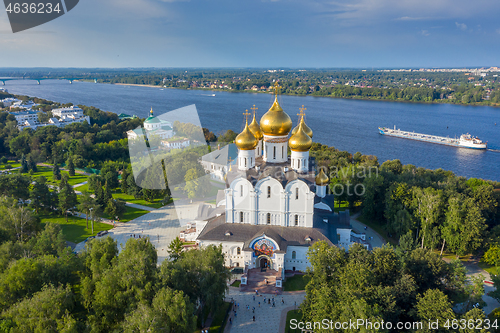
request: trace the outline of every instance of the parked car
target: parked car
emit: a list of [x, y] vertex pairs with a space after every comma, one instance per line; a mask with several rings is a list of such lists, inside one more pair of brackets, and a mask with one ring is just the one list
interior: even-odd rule
[[99, 234], [98, 232], [96, 236], [99, 237], [103, 236], [109, 233], [108, 232], [107, 230], [102, 230], [104, 231], [100, 231]]
[[87, 241], [91, 240], [95, 238], [95, 236], [91, 236], [87, 238]]

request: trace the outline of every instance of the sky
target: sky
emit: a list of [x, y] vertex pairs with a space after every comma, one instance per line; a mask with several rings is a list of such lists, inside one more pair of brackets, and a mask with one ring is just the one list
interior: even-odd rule
[[311, 0], [81, 0], [74, 9], [55, 20], [34, 28], [13, 34], [5, 11], [0, 10], [0, 67], [222, 67], [363, 68], [477, 67], [488, 66], [500, 66], [500, 0], [342, 0], [333, 1]]

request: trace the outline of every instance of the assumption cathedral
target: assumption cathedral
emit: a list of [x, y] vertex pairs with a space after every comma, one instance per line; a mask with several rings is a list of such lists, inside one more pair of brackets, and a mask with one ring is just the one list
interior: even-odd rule
[[[229, 168], [209, 166], [211, 160], [215, 161], [222, 151], [218, 149], [204, 157], [202, 163], [207, 172], [223, 173], [225, 188], [218, 193], [215, 207], [201, 205], [193, 229], [193, 237], [200, 247], [212, 244], [222, 245], [226, 258], [226, 266], [233, 268], [240, 267], [242, 285], [245, 285], [248, 271], [254, 269], [275, 271], [276, 275], [276, 287], [281, 287], [287, 271], [300, 271], [305, 272], [309, 264], [306, 253], [309, 247], [317, 241], [325, 241], [330, 245], [335, 245], [348, 249], [355, 241], [368, 247], [364, 234], [355, 234], [350, 225], [349, 212], [341, 213], [334, 213], [334, 196], [328, 193], [329, 178], [323, 169], [316, 170], [314, 159], [308, 155], [312, 144], [313, 130], [306, 125], [304, 112], [305, 108], [301, 107], [297, 126], [292, 129], [293, 123], [289, 115], [283, 110], [278, 101], [278, 87], [276, 83], [274, 102], [269, 110], [257, 121], [254, 107], [253, 120], [248, 125], [248, 117], [243, 131], [235, 138], [237, 154], [233, 160], [229, 155]], [[222, 148], [231, 151], [231, 145]], [[187, 238], [187, 231], [180, 236]], [[251, 115], [246, 111], [245, 116]]]

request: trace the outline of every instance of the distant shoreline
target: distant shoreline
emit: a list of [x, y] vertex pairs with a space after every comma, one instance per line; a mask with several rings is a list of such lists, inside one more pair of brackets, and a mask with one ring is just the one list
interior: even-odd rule
[[[305, 96], [339, 99], [348, 100], [369, 101], [392, 102], [398, 103], [419, 104], [445, 104], [461, 106], [472, 107], [478, 107], [484, 106], [488, 107], [499, 108], [500, 104], [490, 104], [472, 103], [468, 104], [458, 103], [454, 103], [448, 100], [422, 101], [415, 101], [398, 99], [394, 100], [388, 99], [384, 99], [365, 97], [359, 97], [355, 96], [351, 97], [339, 97], [328, 95], [318, 95], [310, 94], [306, 95], [288, 94], [283, 94], [281, 95], [292, 96], [307, 97]], [[147, 87], [156, 88], [168, 89], [185, 90], [191, 90], [210, 91], [214, 93], [221, 92], [236, 93], [259, 94], [270, 94], [270, 92], [264, 91], [245, 91], [223, 90], [203, 88], [191, 88], [169, 87], [162, 86], [156, 85], [136, 84], [120, 83], [100, 82], [100, 84], [107, 84], [127, 86]]]
[[119, 83], [110, 83], [113, 85], [131, 86], [143, 87], [160, 88], [166, 89], [166, 87], [154, 85], [137, 84]]

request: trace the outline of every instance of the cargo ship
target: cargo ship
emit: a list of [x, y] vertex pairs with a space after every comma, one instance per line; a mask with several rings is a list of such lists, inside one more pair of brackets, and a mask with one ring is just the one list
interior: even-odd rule
[[445, 145], [464, 148], [475, 149], [487, 149], [487, 143], [480, 140], [480, 139], [469, 134], [462, 134], [459, 139], [455, 138], [443, 137], [438, 136], [405, 131], [398, 129], [394, 125], [394, 129], [383, 127], [379, 127], [380, 134], [385, 135], [408, 139], [421, 141]]

